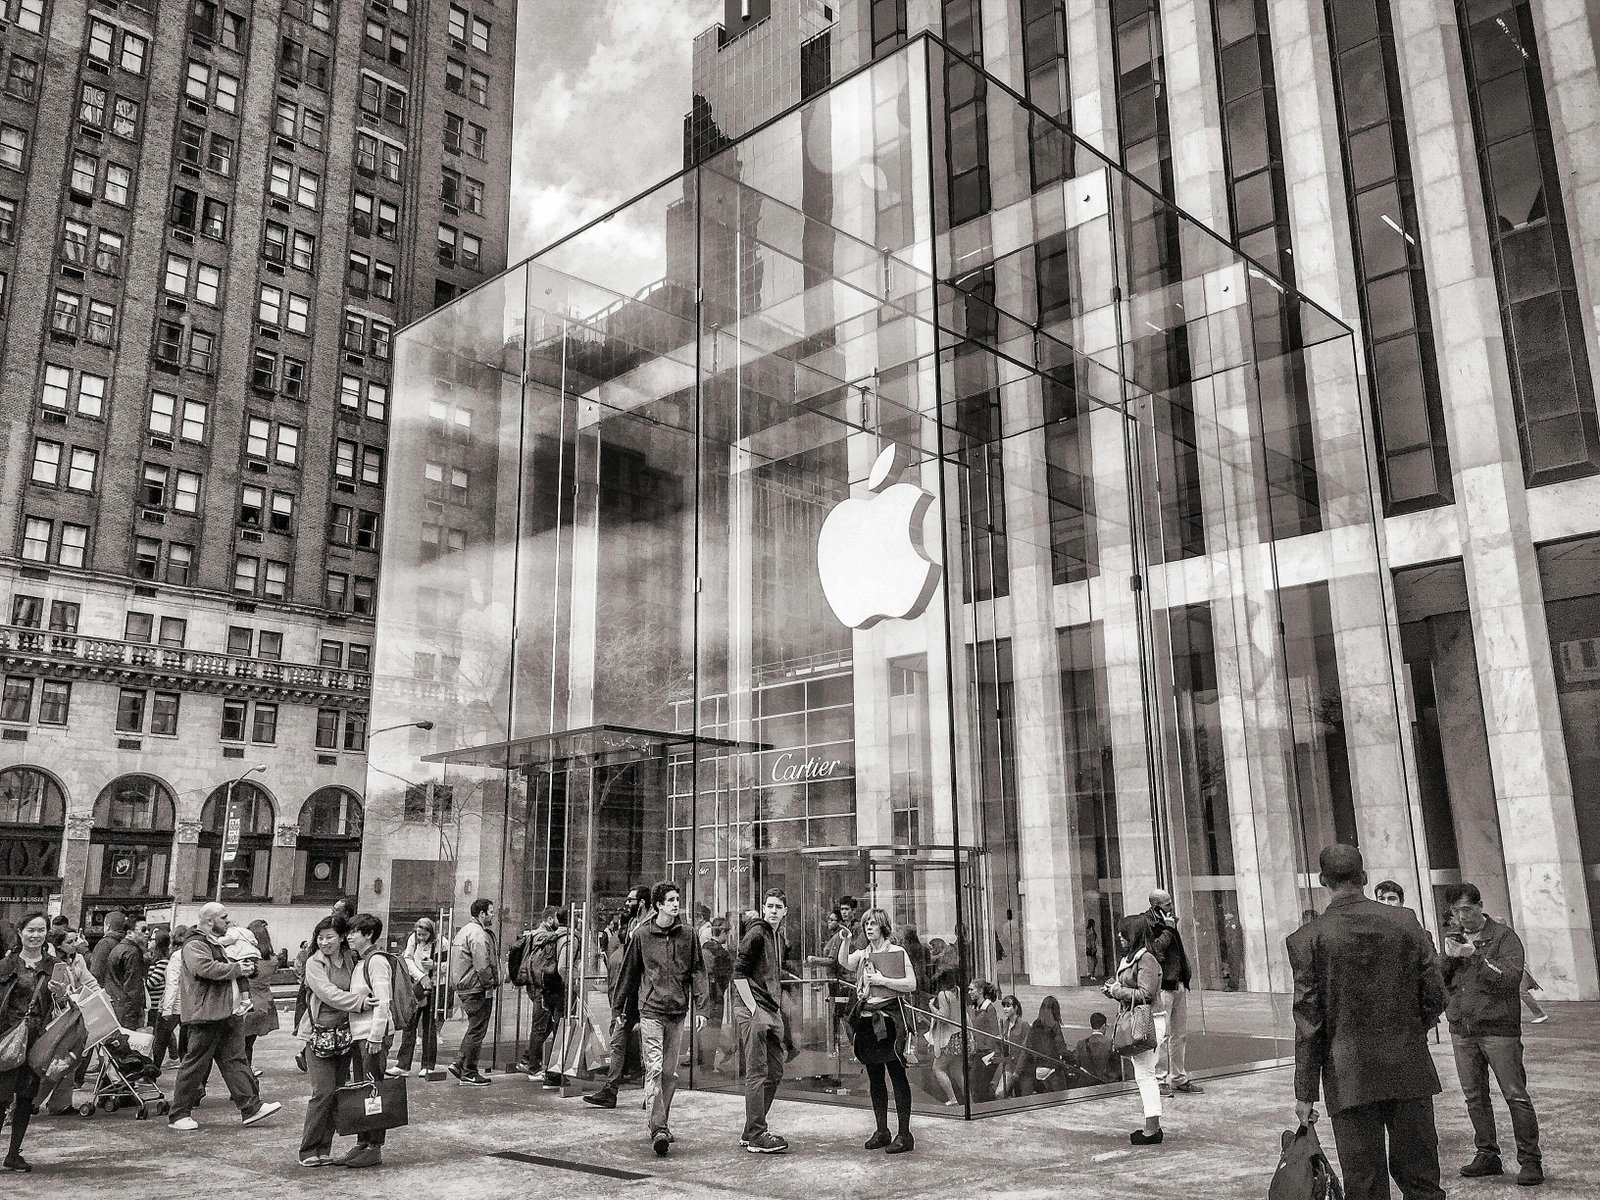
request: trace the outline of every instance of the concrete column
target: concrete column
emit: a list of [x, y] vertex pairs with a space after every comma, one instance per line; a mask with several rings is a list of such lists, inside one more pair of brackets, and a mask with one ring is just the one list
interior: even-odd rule
[[1071, 90], [1071, 126], [1076, 136], [1112, 159], [1118, 158], [1119, 137], [1112, 38], [1107, 5], [1101, 0], [1066, 0], [1066, 32], [1068, 47], [1068, 77]]
[[1213, 37], [1208, 0], [1161, 0], [1161, 27], [1164, 46], [1163, 74], [1165, 79], [1164, 99], [1167, 109], [1177, 203], [1187, 214], [1226, 237], [1230, 230]]
[[1434, 293], [1446, 421], [1455, 473], [1457, 508], [1502, 829], [1508, 831], [1505, 848], [1513, 922], [1527, 946], [1530, 969], [1554, 998], [1600, 997], [1574, 805], [1538, 572], [1531, 540], [1494, 274], [1485, 232], [1473, 132], [1454, 118], [1468, 107], [1453, 5], [1444, 0], [1392, 6], [1404, 94], [1408, 97], [1422, 244]]

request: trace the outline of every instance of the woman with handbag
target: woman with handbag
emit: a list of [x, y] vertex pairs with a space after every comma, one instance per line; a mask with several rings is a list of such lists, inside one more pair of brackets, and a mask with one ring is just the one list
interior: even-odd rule
[[40, 911], [28, 914], [18, 926], [19, 945], [0, 960], [0, 1122], [9, 1106], [12, 1110], [9, 1148], [2, 1165], [6, 1171], [27, 1172], [33, 1168], [21, 1155], [21, 1147], [32, 1116], [39, 1080], [28, 1064], [29, 1049], [50, 1018], [51, 1007], [50, 984], [52, 973], [59, 960], [47, 944], [48, 918]]
[[1161, 1127], [1162, 1105], [1157, 1070], [1157, 1050], [1165, 1015], [1154, 1012], [1160, 996], [1163, 968], [1149, 948], [1151, 926], [1143, 914], [1123, 917], [1117, 927], [1118, 948], [1122, 956], [1113, 977], [1102, 984], [1103, 993], [1121, 1004], [1113, 1032], [1113, 1050], [1131, 1060], [1143, 1108], [1145, 1128], [1131, 1132], [1128, 1138], [1133, 1145], [1160, 1144], [1165, 1138]]
[[255, 944], [262, 967], [250, 979], [248, 985], [250, 1011], [245, 1020], [245, 1039], [247, 1060], [258, 1079], [263, 1071], [254, 1067], [253, 1052], [257, 1039], [279, 1029], [281, 1024], [272, 993], [271, 978], [275, 953], [267, 924], [264, 920], [257, 919], [250, 922], [247, 929]]
[[[861, 920], [868, 945], [852, 953], [848, 939], [840, 944], [838, 962], [845, 972], [858, 972], [856, 998], [846, 1019], [852, 1033], [855, 1054], [867, 1072], [877, 1131], [864, 1145], [867, 1150], [885, 1149], [890, 1155], [913, 1151], [915, 1142], [910, 1130], [911, 1090], [905, 1067], [907, 1020], [901, 998], [917, 990], [917, 980], [904, 949], [892, 941], [892, 926], [885, 909], [872, 907]], [[894, 1090], [898, 1132], [892, 1139], [888, 1132], [888, 1082]]]
[[425, 917], [418, 920], [400, 958], [401, 965], [415, 991], [417, 1006], [411, 1020], [403, 1031], [398, 1054], [397, 1066], [389, 1071], [390, 1075], [408, 1075], [411, 1069], [420, 1027], [422, 1045], [419, 1075], [426, 1076], [435, 1070], [437, 1060], [436, 989], [439, 964], [435, 922]]
[[338, 1161], [330, 1154], [335, 1134], [335, 1111], [339, 1087], [350, 1080], [354, 1061], [351, 1016], [373, 1006], [372, 997], [351, 988], [357, 960], [345, 943], [346, 923], [343, 917], [328, 916], [318, 923], [312, 937], [313, 952], [306, 961], [305, 978], [309, 993], [306, 1013], [298, 1033], [306, 1043], [306, 1065], [313, 1091], [307, 1107], [299, 1158], [302, 1167], [332, 1166]]

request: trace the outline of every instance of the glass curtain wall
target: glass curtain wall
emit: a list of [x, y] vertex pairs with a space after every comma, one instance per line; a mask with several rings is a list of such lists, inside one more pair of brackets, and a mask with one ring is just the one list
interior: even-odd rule
[[[866, 1085], [843, 1018], [854, 988], [837, 967], [839, 901], [887, 911], [917, 972], [910, 1053], [918, 1108], [975, 1115], [1125, 1085], [1082, 1047], [1116, 953], [1114, 924], [1168, 888], [1193, 962], [1190, 1070], [1282, 1059], [1291, 1036], [1282, 938], [1319, 899], [1309, 877], [1320, 841], [1356, 836], [1386, 874], [1416, 878], [1367, 473], [1369, 454], [1348, 331], [1239, 254], [1162, 202], [1020, 98], [925, 35], [399, 335], [392, 463], [425, 485], [391, 490], [373, 725], [432, 720], [432, 730], [372, 744], [371, 788], [405, 794], [411, 837], [453, 863], [453, 920], [479, 896], [499, 901], [504, 941], [558, 906], [580, 945], [551, 1056], [573, 1075], [597, 1070], [610, 1013], [604, 985], [627, 887], [666, 878], [680, 884], [714, 982], [687, 1078], [695, 1087], [740, 1087], [726, 959], [768, 888], [787, 893], [781, 1001], [797, 1051], [782, 1094], [863, 1105]], [[971, 216], [947, 135], [976, 95], [985, 102], [989, 206]], [[1315, 438], [1263, 438], [1264, 390], [1294, 386], [1311, 396]], [[515, 991], [500, 1003], [500, 1056], [520, 1057], [531, 1029]], [[1162, 237], [1173, 271], [1138, 274], [1131, 230]], [[1066, 181], [1034, 191], [1028, 163], [1049, 135]], [[1196, 452], [1175, 483], [1166, 449], [1180, 408]], [[1285, 444], [1314, 447], [1316, 461], [1272, 462]], [[1163, 500], [1180, 490], [1186, 521], [1163, 518]], [[1048, 287], [1033, 246], [1050, 239]], [[1007, 996], [1023, 1019], [1000, 1024]]]

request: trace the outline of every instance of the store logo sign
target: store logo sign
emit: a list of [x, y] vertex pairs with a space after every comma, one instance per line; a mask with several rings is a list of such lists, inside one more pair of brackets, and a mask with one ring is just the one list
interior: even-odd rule
[[941, 568], [924, 552], [922, 523], [934, 496], [913, 483], [896, 482], [912, 456], [905, 447], [893, 443], [878, 456], [867, 481], [868, 496], [843, 500], [829, 513], [819, 533], [816, 563], [824, 595], [836, 617], [849, 628], [867, 629], [886, 619], [915, 619], [923, 614], [936, 590]]
[[799, 752], [785, 751], [772, 758], [768, 771], [770, 781], [776, 783], [790, 783], [816, 781], [835, 777], [846, 773], [848, 767], [845, 760], [818, 756], [805, 757]]

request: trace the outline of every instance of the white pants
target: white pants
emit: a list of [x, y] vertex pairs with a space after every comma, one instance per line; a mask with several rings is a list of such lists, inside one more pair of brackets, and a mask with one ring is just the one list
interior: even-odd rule
[[1167, 1017], [1164, 1012], [1154, 1011], [1154, 1020], [1158, 1044], [1155, 1048], [1130, 1057], [1143, 1108], [1143, 1114], [1146, 1118], [1155, 1117], [1159, 1118], [1162, 1114], [1162, 1100], [1157, 1070], [1157, 1062], [1160, 1046], [1165, 1043], [1167, 1032]]
[[1157, 1050], [1159, 1061], [1157, 1074], [1161, 1084], [1186, 1084], [1189, 1080], [1186, 1064], [1187, 1004], [1189, 989], [1181, 986], [1173, 991], [1162, 991], [1159, 1009], [1167, 1017], [1167, 1032], [1162, 1038]]

